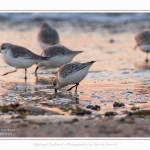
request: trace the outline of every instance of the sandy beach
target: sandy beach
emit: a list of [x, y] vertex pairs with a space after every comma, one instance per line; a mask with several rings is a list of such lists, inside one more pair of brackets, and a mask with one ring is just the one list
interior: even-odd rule
[[[134, 37], [139, 31], [148, 30], [150, 27], [149, 21], [144, 21], [116, 23], [101, 23], [93, 22], [89, 23], [85, 22], [71, 22], [56, 20], [58, 21], [48, 22], [58, 31], [60, 38], [60, 43], [65, 46], [73, 50], [83, 50], [84, 52], [76, 56], [73, 60], [73, 62], [86, 62], [95, 60], [96, 62], [90, 69], [88, 74], [84, 80], [80, 83], [77, 94], [75, 94], [73, 89], [70, 93], [66, 91], [70, 86], [62, 88], [56, 96], [54, 93], [54, 89], [52, 85], [52, 80], [54, 79], [57, 69], [39, 70], [36, 77], [34, 73], [36, 65], [34, 65], [28, 69], [27, 76], [28, 78], [26, 83], [24, 80], [24, 70], [19, 68], [17, 72], [4, 76], [0, 76], [0, 125], [5, 131], [0, 130], [0, 137], [149, 137], [150, 131], [149, 122], [150, 124], [150, 80], [149, 76], [150, 72], [150, 63], [145, 63], [146, 54], [138, 49], [134, 51], [135, 42]], [[36, 21], [28, 23], [12, 23], [5, 21], [0, 23], [0, 34], [1, 36], [0, 43], [11, 43], [22, 46], [27, 48], [35, 53], [40, 55], [42, 51], [37, 41], [37, 34], [39, 30], [39, 21]], [[14, 70], [14, 68], [7, 65], [3, 60], [1, 54], [0, 64], [1, 74]], [[114, 106], [115, 102], [117, 102], [118, 106]], [[95, 106], [93, 109], [89, 106]], [[118, 105], [122, 103], [122, 107]]]

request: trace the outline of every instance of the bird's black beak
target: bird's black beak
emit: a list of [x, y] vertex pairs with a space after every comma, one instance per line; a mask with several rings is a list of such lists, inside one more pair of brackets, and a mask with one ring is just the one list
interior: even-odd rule
[[57, 93], [57, 89], [55, 89], [55, 95]]

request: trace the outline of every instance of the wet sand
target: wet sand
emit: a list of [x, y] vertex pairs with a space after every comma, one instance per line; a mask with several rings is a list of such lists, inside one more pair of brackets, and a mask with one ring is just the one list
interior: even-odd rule
[[[60, 36], [60, 40], [61, 44], [73, 50], [82, 50], [85, 52], [73, 58], [73, 61], [85, 62], [95, 60], [97, 62], [91, 67], [89, 72], [85, 79], [80, 83], [77, 96], [74, 92], [65, 92], [68, 87], [64, 87], [57, 95], [54, 95], [54, 90], [51, 83], [55, 76], [54, 72], [58, 69], [52, 70], [39, 70], [37, 78], [34, 74], [35, 65], [28, 69], [27, 77], [28, 76], [27, 82], [24, 81], [24, 70], [20, 69], [15, 73], [4, 76], [0, 76], [0, 123], [3, 128], [16, 128], [12, 135], [0, 135], [1, 137], [5, 136], [6, 137], [59, 137], [148, 137], [150, 129], [148, 125], [150, 121], [149, 118], [149, 113], [135, 115], [134, 112], [144, 110], [150, 110], [150, 101], [149, 97], [150, 89], [150, 81], [149, 77], [150, 71], [150, 63], [145, 63], [146, 54], [137, 49], [136, 51], [133, 50], [135, 43], [134, 38], [135, 34], [144, 29], [148, 29], [150, 25], [146, 22], [142, 23], [111, 24], [109, 25], [92, 23], [87, 25], [86, 23], [75, 24], [71, 24], [63, 22], [51, 23], [57, 30]], [[38, 23], [11, 25], [7, 22], [0, 24], [0, 32], [1, 36], [0, 43], [8, 42], [25, 47], [39, 55], [42, 51], [37, 42]], [[0, 62], [1, 74], [15, 69], [4, 63], [1, 56]], [[115, 102], [123, 103], [125, 105], [121, 107], [112, 107]], [[100, 106], [100, 109], [94, 110], [86, 107], [90, 105], [95, 106]], [[117, 114], [111, 117], [104, 114], [107, 112], [113, 112]], [[19, 103], [19, 106], [15, 107], [10, 105]], [[138, 107], [138, 110], [131, 110], [132, 107]], [[11, 106], [8, 108], [4, 107]]]

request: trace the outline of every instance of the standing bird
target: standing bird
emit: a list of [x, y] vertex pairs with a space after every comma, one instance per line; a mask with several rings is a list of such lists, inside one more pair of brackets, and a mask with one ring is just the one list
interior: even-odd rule
[[97, 62], [95, 61], [90, 61], [92, 62], [82, 63], [75, 62], [73, 63], [69, 63], [62, 66], [60, 68], [57, 72], [56, 78], [53, 81], [53, 85], [55, 88], [55, 93], [57, 93], [57, 89], [59, 89], [63, 87], [71, 84], [76, 84], [69, 89], [66, 91], [70, 91], [72, 88], [76, 87], [75, 92], [77, 92], [77, 88], [79, 84], [84, 78], [87, 74], [89, 69], [94, 62]]
[[56, 30], [54, 29], [46, 23], [42, 23], [41, 26], [41, 28], [38, 34], [38, 41], [42, 49], [44, 49], [48, 47], [48, 46], [55, 45], [59, 44], [59, 36]]
[[138, 46], [140, 49], [141, 50], [144, 52], [146, 52], [146, 57], [145, 61], [148, 62], [149, 61], [148, 58], [148, 54], [150, 51], [150, 31], [146, 31], [142, 32], [136, 35], [135, 40], [136, 40], [136, 44], [134, 48], [135, 51]]
[[37, 63], [37, 67], [35, 71], [36, 74], [38, 69], [38, 68], [42, 68], [42, 67], [47, 69], [52, 68], [56, 68], [61, 67], [61, 66], [70, 62], [71, 62], [74, 57], [78, 54], [84, 51], [73, 51], [69, 49], [64, 46], [60, 45], [54, 45], [56, 46], [49, 47], [44, 50], [43, 51], [41, 55], [45, 57], [49, 57], [49, 59], [45, 61]]
[[34, 64], [48, 59], [47, 57], [43, 57], [35, 54], [27, 49], [23, 47], [15, 45], [8, 43], [3, 43], [1, 46], [1, 50], [0, 52], [2, 53], [2, 57], [5, 62], [6, 63], [11, 66], [16, 68], [16, 70], [3, 74], [3, 76], [13, 72], [16, 72], [18, 68], [24, 68], [25, 70], [25, 79], [27, 79], [27, 75], [26, 77], [27, 72], [27, 68], [31, 67]]

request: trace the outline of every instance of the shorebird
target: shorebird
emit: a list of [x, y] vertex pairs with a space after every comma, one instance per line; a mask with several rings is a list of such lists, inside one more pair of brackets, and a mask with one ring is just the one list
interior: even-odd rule
[[44, 23], [41, 24], [41, 26], [40, 30], [38, 34], [38, 41], [42, 49], [44, 49], [48, 47], [48, 46], [55, 45], [59, 44], [59, 36], [56, 30], [51, 27], [51, 26], [44, 22]]
[[135, 40], [136, 40], [136, 44], [134, 48], [135, 51], [138, 46], [139, 48], [139, 49], [146, 53], [146, 57], [145, 61], [148, 62], [149, 61], [148, 58], [148, 54], [150, 51], [150, 31], [146, 31], [142, 32], [136, 35]]
[[45, 57], [49, 57], [49, 59], [48, 60], [37, 63], [37, 67], [36, 68], [35, 73], [37, 73], [38, 68], [43, 68], [47, 69], [52, 68], [56, 68], [61, 67], [61, 66], [70, 62], [71, 62], [74, 57], [78, 54], [84, 51], [73, 51], [69, 49], [64, 46], [60, 45], [56, 45], [54, 46], [49, 47], [44, 50], [43, 51], [41, 55]]
[[69, 91], [75, 87], [75, 92], [77, 92], [77, 88], [80, 82], [84, 79], [87, 74], [89, 69], [91, 66], [95, 61], [91, 61], [91, 62], [84, 63], [80, 63], [76, 62], [66, 64], [60, 67], [60, 68], [57, 72], [56, 78], [53, 81], [53, 85], [55, 88], [55, 93], [57, 93], [57, 89], [59, 89], [63, 87], [69, 85], [74, 84], [76, 84], [69, 89], [66, 91]]
[[5, 63], [11, 66], [17, 68], [14, 71], [8, 72], [2, 75], [4, 76], [10, 73], [16, 72], [18, 68], [24, 68], [25, 70], [25, 79], [27, 79], [27, 75], [26, 77], [27, 72], [27, 68], [31, 67], [34, 64], [42, 61], [45, 60], [49, 59], [48, 57], [44, 57], [37, 55], [25, 48], [17, 45], [15, 45], [8, 43], [3, 43], [1, 46], [1, 50], [0, 52], [2, 53], [2, 57]]

